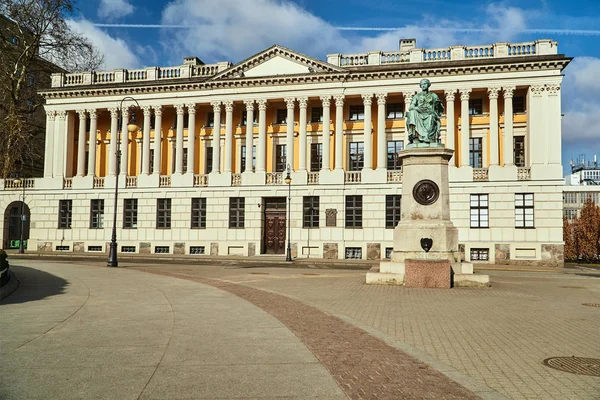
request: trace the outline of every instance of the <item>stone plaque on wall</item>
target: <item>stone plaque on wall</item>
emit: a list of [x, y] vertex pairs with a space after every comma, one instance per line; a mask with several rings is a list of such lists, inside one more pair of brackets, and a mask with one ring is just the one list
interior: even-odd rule
[[329, 227], [334, 227], [336, 226], [337, 216], [337, 210], [335, 209], [326, 209], [326, 226]]

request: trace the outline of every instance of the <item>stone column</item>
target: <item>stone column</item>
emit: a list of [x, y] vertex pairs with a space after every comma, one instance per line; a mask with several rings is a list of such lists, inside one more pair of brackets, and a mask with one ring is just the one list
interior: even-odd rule
[[556, 144], [560, 142], [562, 134], [561, 127], [561, 109], [560, 84], [546, 84], [546, 93], [548, 97], [547, 102], [547, 108], [548, 124], [546, 145], [548, 150], [548, 164], [561, 164], [561, 146]]
[[386, 93], [380, 93], [376, 94], [378, 107], [377, 132], [377, 170], [385, 170], [387, 167], [387, 141], [385, 121], [386, 121]]
[[307, 151], [307, 136], [306, 132], [307, 120], [307, 113], [308, 97], [302, 97], [298, 98], [299, 108], [299, 166], [298, 171], [306, 171]]
[[252, 155], [253, 143], [254, 111], [254, 100], [249, 100], [244, 102], [246, 107], [246, 127], [245, 144], [246, 148], [245, 161], [245, 170], [242, 172], [252, 172]]
[[135, 142], [137, 145], [137, 155], [138, 153], [137, 162], [137, 166], [138, 175], [141, 175], [142, 168], [143, 154], [144, 154], [143, 147], [143, 136], [142, 139], [137, 138], [136, 137]]
[[445, 90], [446, 106], [446, 140], [445, 147], [451, 149], [455, 150], [455, 151], [449, 163], [451, 167], [455, 165], [455, 157], [456, 153], [455, 140], [455, 98], [456, 90]]
[[155, 116], [155, 123], [154, 146], [153, 175], [161, 175], [161, 152], [162, 130], [162, 106], [158, 105], [153, 107]]
[[51, 110], [46, 112], [46, 128], [45, 145], [44, 168], [44, 178], [51, 178], [53, 175], [54, 149], [54, 138], [55, 118], [56, 112]]
[[129, 109], [122, 109], [121, 112], [122, 117], [121, 134], [121, 143], [120, 147], [121, 151], [121, 158], [120, 175], [124, 176], [128, 176], [128, 170], [129, 136], [130, 134], [127, 128], [129, 121]]
[[64, 165], [66, 157], [65, 151], [66, 131], [66, 123], [67, 111], [57, 111], [56, 114], [54, 132], [54, 156], [53, 177], [65, 177], [65, 165]]
[[175, 167], [174, 174], [183, 174], [183, 142], [184, 120], [184, 113], [185, 111], [183, 103], [175, 105], [177, 122], [176, 135], [175, 161]]
[[177, 156], [176, 153], [177, 153], [176, 148], [176, 138], [168, 137], [167, 139], [170, 146], [171, 154], [172, 155], [168, 168], [169, 166], [168, 173], [169, 175], [173, 175], [175, 169], [176, 159], [174, 163], [173, 156], [173, 155]]
[[336, 110], [335, 133], [335, 164], [334, 169], [337, 171], [343, 171], [344, 166], [343, 161], [343, 144], [344, 126], [343, 128], [344, 120], [344, 103], [345, 95], [336, 95], [335, 98]]
[[221, 101], [215, 101], [210, 103], [212, 104], [214, 115], [213, 142], [212, 140], [213, 153], [212, 173], [221, 173], [221, 165], [220, 158], [221, 154], [220, 145], [221, 115]]
[[140, 175], [149, 175], [150, 149], [150, 135], [151, 117], [152, 113], [151, 106], [143, 106], [142, 108], [144, 117], [143, 128], [142, 135], [143, 133], [142, 142], [142, 160], [141, 164]]
[[330, 171], [330, 133], [331, 115], [330, 108], [331, 96], [321, 96], [320, 99], [322, 103], [323, 114], [322, 131], [322, 162], [321, 171]]
[[504, 103], [504, 118], [503, 141], [503, 159], [505, 167], [514, 165], [513, 140], [513, 95], [515, 90], [515, 86], [503, 87]]
[[85, 110], [78, 110], [77, 113], [79, 117], [79, 125], [78, 142], [77, 165], [77, 176], [82, 178], [85, 174], [86, 135], [86, 130], [85, 132], [87, 118]]
[[257, 101], [259, 112], [259, 131], [257, 147], [256, 164], [256, 172], [265, 172], [266, 168], [266, 116], [267, 100], [262, 99]]
[[225, 161], [224, 168], [223, 172], [232, 172], [232, 166], [233, 144], [233, 101], [227, 101], [223, 102], [225, 107], [226, 113], [226, 122], [225, 130], [226, 128], [225, 147]]
[[371, 116], [372, 102], [373, 94], [365, 94], [367, 95], [362, 95], [364, 107], [364, 127], [363, 131], [364, 149], [364, 165], [363, 169], [368, 170], [372, 170], [373, 163], [372, 160], [372, 137]]
[[501, 89], [500, 87], [492, 87], [488, 88], [488, 92], [490, 103], [490, 166], [499, 166], [499, 128], [498, 105], [498, 96]]
[[294, 172], [294, 118], [295, 98], [286, 98], [285, 100], [287, 108], [286, 129], [286, 164], [290, 165], [290, 170]]
[[189, 174], [195, 174], [195, 124], [196, 106], [193, 102], [189, 104], [187, 104], [188, 114], [188, 153], [186, 171]]
[[469, 149], [470, 127], [469, 104], [469, 100], [471, 89], [460, 89], [461, 105], [461, 132], [460, 136], [461, 144], [461, 155], [460, 166], [470, 166], [469, 157]]
[[90, 118], [89, 148], [88, 167], [88, 176], [95, 177], [96, 167], [97, 135], [97, 114], [95, 109], [88, 110]]
[[[544, 110], [543, 97], [545, 88], [544, 85], [534, 85], [529, 87], [528, 116], [528, 130], [529, 136], [528, 140], [529, 144], [528, 149], [530, 163], [532, 166], [536, 164], [545, 164], [547, 159], [547, 148], [543, 144], [546, 142], [547, 138], [542, 136], [547, 134], [545, 127], [545, 120], [543, 114], [548, 110]], [[555, 145], [559, 145], [557, 142]]]
[[111, 116], [111, 126], [110, 131], [111, 135], [109, 147], [109, 155], [108, 176], [115, 176], [117, 167], [116, 161], [117, 145], [119, 132], [118, 131], [118, 115], [119, 111], [118, 108], [111, 108], [109, 109]]

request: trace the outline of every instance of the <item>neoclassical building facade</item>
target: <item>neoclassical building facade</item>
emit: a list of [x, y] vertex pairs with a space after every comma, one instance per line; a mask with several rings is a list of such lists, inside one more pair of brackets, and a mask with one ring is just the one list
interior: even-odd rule
[[[407, 143], [404, 114], [423, 77], [431, 80], [431, 88], [443, 101], [442, 142], [456, 151], [450, 163], [451, 212], [466, 260], [481, 262], [562, 264], [561, 73], [571, 59], [558, 53], [557, 43], [550, 40], [430, 49], [417, 48], [415, 39], [401, 40], [399, 51], [328, 55], [326, 63], [276, 45], [234, 65], [228, 62], [206, 65], [193, 56], [179, 66], [53, 75], [52, 88], [42, 93], [46, 99], [46, 140], [43, 178], [1, 182], [0, 203], [6, 214], [2, 228], [5, 248], [15, 241], [15, 210], [24, 193], [28, 250], [50, 251], [106, 252], [112, 228], [115, 184], [120, 188], [117, 206], [118, 250], [122, 252], [227, 255], [283, 254], [289, 239], [294, 257], [353, 258], [371, 259], [384, 258], [392, 251], [393, 229], [402, 217], [401, 202], [402, 169], [396, 155]], [[126, 127], [131, 121], [138, 126], [131, 133]]]

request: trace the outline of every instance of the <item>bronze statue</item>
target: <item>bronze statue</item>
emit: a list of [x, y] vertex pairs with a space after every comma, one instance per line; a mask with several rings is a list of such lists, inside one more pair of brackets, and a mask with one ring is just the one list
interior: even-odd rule
[[408, 133], [409, 144], [418, 144], [422, 143], [429, 144], [436, 144], [440, 143], [440, 132], [441, 126], [440, 117], [444, 111], [444, 107], [438, 96], [428, 90], [432, 83], [427, 79], [421, 79], [420, 84], [422, 91], [413, 97], [406, 115], [406, 125]]

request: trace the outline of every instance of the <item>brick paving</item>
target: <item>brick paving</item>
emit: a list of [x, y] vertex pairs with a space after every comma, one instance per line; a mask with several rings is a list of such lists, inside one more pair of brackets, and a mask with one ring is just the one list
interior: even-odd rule
[[285, 296], [225, 281], [163, 271], [143, 269], [149, 272], [191, 280], [227, 291], [240, 297], [268, 312], [284, 324], [298, 337], [329, 371], [346, 394], [353, 399], [475, 399], [479, 397], [444, 375], [398, 349], [360, 329], [320, 310]]

